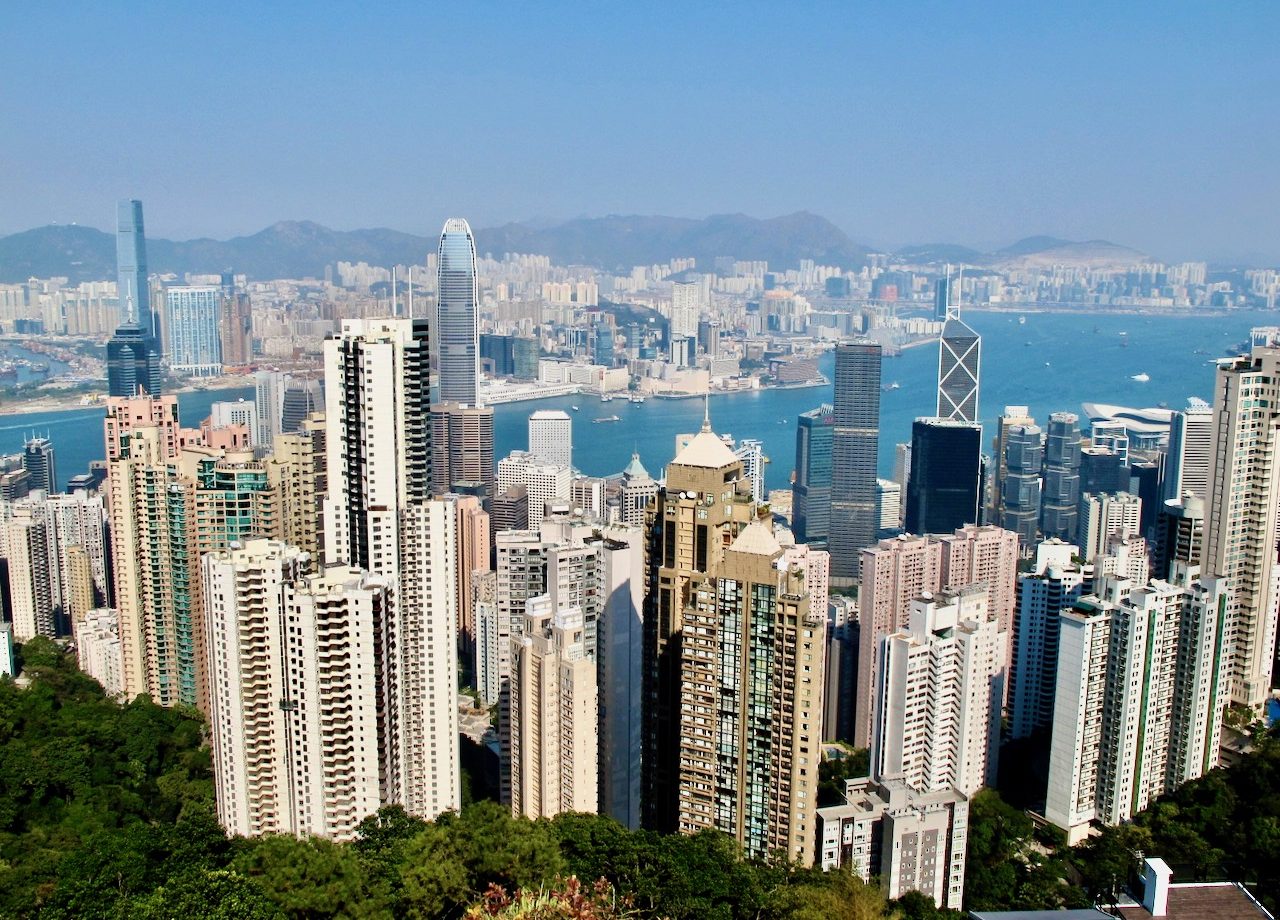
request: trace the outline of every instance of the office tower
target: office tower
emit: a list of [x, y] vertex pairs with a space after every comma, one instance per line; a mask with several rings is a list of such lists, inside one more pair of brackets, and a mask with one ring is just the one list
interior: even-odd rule
[[1162, 493], [1164, 500], [1178, 499], [1188, 492], [1202, 500], [1208, 495], [1208, 480], [1214, 436], [1213, 421], [1213, 408], [1202, 400], [1193, 398], [1185, 409], [1172, 414]]
[[599, 322], [594, 325], [592, 341], [592, 363], [609, 368], [614, 367], [614, 330], [608, 323]]
[[434, 494], [441, 495], [458, 489], [460, 483], [482, 483], [487, 494], [491, 494], [494, 487], [494, 411], [492, 407], [465, 406], [457, 403], [437, 403], [430, 407], [432, 447], [432, 489]]
[[528, 519], [531, 525], [543, 518], [547, 504], [557, 502], [569, 502], [572, 490], [572, 472], [568, 467], [541, 460], [527, 452], [514, 451], [498, 463], [496, 479], [499, 493], [505, 492], [515, 486], [522, 486], [526, 489], [528, 502]]
[[99, 682], [110, 699], [119, 698], [123, 692], [123, 669], [118, 614], [114, 608], [98, 608], [90, 611], [80, 622], [75, 633], [76, 654], [78, 667], [86, 674]]
[[674, 335], [670, 337], [669, 350], [669, 362], [676, 367], [694, 367], [696, 354], [696, 339], [690, 335]]
[[[1025, 406], [1006, 406], [1002, 414], [998, 419], [996, 433], [992, 441], [993, 455], [996, 465], [996, 469], [992, 478], [993, 486], [988, 497], [989, 519], [998, 522], [1002, 519], [1000, 513], [1003, 499], [1002, 490], [1007, 474], [1007, 446], [1010, 429], [1016, 426], [1035, 426], [1035, 421], [1029, 414], [1029, 408]], [[1040, 444], [1043, 448], [1043, 434]], [[1037, 468], [1037, 475], [1041, 471]]]
[[282, 433], [293, 433], [301, 430], [306, 419], [315, 413], [323, 413], [325, 406], [321, 380], [312, 378], [289, 376], [285, 381], [281, 405], [280, 428]]
[[693, 581], [718, 568], [728, 543], [756, 514], [742, 476], [742, 463], [704, 421], [703, 430], [680, 451], [667, 468], [666, 481], [646, 513], [646, 587], [644, 621], [644, 732], [643, 825], [651, 829], [673, 833], [679, 826], [679, 803], [675, 794], [680, 782], [681, 661], [685, 613], [693, 601]]
[[949, 316], [952, 308], [950, 279], [948, 266], [948, 274], [938, 279], [935, 284], [934, 309], [934, 320], [945, 323]]
[[1170, 564], [1176, 560], [1186, 564], [1200, 566], [1202, 562], [1204, 531], [1204, 501], [1193, 495], [1186, 495], [1180, 500], [1169, 500], [1165, 502], [1157, 523], [1157, 535], [1153, 555], [1153, 568], [1158, 577], [1167, 578]]
[[494, 534], [506, 531], [525, 529], [529, 523], [529, 501], [527, 488], [522, 485], [514, 485], [498, 493], [491, 502], [491, 527]]
[[1117, 455], [1121, 466], [1127, 466], [1130, 459], [1129, 447], [1130, 441], [1127, 425], [1131, 423], [1121, 418], [1093, 418], [1090, 425], [1090, 446], [1097, 448], [1103, 448]]
[[360, 571], [335, 565], [318, 574], [307, 574], [311, 559], [293, 546], [257, 539], [239, 548], [211, 554], [204, 561], [213, 689], [210, 718], [219, 821], [228, 832], [248, 836], [273, 833], [322, 836], [338, 840], [352, 840], [359, 823], [381, 805], [380, 725], [383, 690], [378, 685], [378, 630], [392, 614], [389, 585]]
[[222, 295], [220, 287], [210, 286], [173, 286], [166, 289], [166, 300], [169, 336], [168, 365], [176, 372], [196, 376], [215, 376], [221, 373], [223, 363], [219, 330]]
[[135, 323], [142, 329], [145, 338], [155, 340], [158, 336], [151, 304], [148, 277], [142, 203], [137, 200], [123, 200], [118, 202], [117, 213], [117, 295], [120, 311], [120, 325]]
[[255, 391], [254, 403], [257, 415], [257, 426], [253, 434], [253, 442], [256, 446], [272, 448], [276, 437], [284, 432], [282, 417], [285, 387], [288, 376], [278, 371], [263, 370], [256, 372], [253, 376]]
[[824, 612], [811, 609], [804, 567], [786, 565], [770, 524], [762, 519], [747, 524], [706, 573], [693, 575], [679, 649], [678, 830], [687, 834], [713, 827], [735, 838], [750, 856], [760, 858], [777, 851], [803, 865], [813, 864], [821, 718]]
[[720, 321], [715, 319], [700, 319], [698, 325], [697, 342], [704, 355], [714, 359], [719, 356], [719, 344], [721, 325]]
[[622, 473], [619, 489], [621, 521], [630, 526], [644, 528], [646, 511], [650, 503], [656, 499], [660, 486], [650, 475], [641, 462], [638, 453], [633, 453], [630, 461]]
[[457, 539], [456, 608], [458, 612], [458, 639], [460, 649], [470, 650], [475, 643], [474, 580], [477, 575], [490, 570], [490, 550], [492, 543], [489, 517], [477, 496], [453, 496], [457, 516], [456, 527]]
[[274, 439], [274, 451], [264, 459], [268, 480], [277, 497], [279, 510], [277, 535], [281, 541], [297, 547], [318, 560], [323, 558], [323, 542], [324, 530], [321, 518], [322, 502], [327, 490], [325, 471], [326, 458], [323, 415], [317, 415], [305, 422], [302, 432], [277, 435]]
[[568, 413], [561, 410], [537, 410], [528, 417], [528, 453], [538, 459], [572, 469], [572, 420]]
[[834, 414], [830, 527], [828, 542], [832, 558], [832, 574], [838, 585], [858, 577], [862, 549], [874, 544], [876, 529], [875, 510], [881, 367], [881, 345], [870, 342], [848, 342], [837, 345], [835, 357]]
[[947, 315], [939, 341], [939, 365], [936, 415], [940, 418], [962, 422], [977, 423], [978, 417], [981, 339], [975, 331], [960, 319], [958, 306], [947, 307]]
[[1276, 555], [1277, 507], [1280, 502], [1280, 467], [1276, 457], [1280, 418], [1269, 409], [1280, 399], [1280, 349], [1256, 346], [1251, 354], [1218, 364], [1212, 421], [1213, 439], [1205, 508], [1203, 567], [1206, 573], [1226, 579], [1230, 594], [1229, 616], [1231, 701], [1258, 708], [1267, 700], [1272, 683], [1276, 635], [1276, 590], [1273, 582]]
[[113, 397], [129, 397], [138, 395], [139, 391], [152, 395], [160, 395], [162, 380], [160, 357], [153, 338], [149, 337], [144, 329], [135, 322], [125, 322], [116, 328], [106, 347], [107, 358], [108, 394]]
[[1163, 453], [1156, 452], [1149, 456], [1136, 458], [1128, 466], [1129, 482], [1128, 491], [1137, 496], [1141, 503], [1139, 525], [1139, 532], [1145, 535], [1154, 535], [1161, 504], [1164, 457]]
[[1139, 535], [1142, 504], [1138, 497], [1128, 492], [1116, 492], [1111, 494], [1099, 494], [1085, 493], [1081, 495], [1078, 525], [1079, 545], [1085, 560], [1090, 562], [1105, 550], [1108, 540], [1113, 536]]
[[22, 465], [29, 475], [29, 490], [40, 490], [50, 495], [60, 491], [55, 462], [55, 450], [52, 442], [47, 437], [31, 437], [25, 441], [22, 457]]
[[589, 518], [602, 523], [608, 521], [611, 510], [608, 505], [608, 484], [605, 478], [578, 475], [573, 477], [571, 484], [570, 507]]
[[240, 399], [236, 401], [216, 401], [210, 404], [210, 422], [212, 428], [221, 428], [240, 425], [249, 434], [249, 446], [261, 446], [270, 450], [273, 442], [260, 443], [257, 439], [259, 432], [259, 422], [256, 404], [252, 401]]
[[528, 599], [519, 635], [513, 639], [510, 705], [511, 765], [511, 802], [513, 814], [534, 818], [552, 817], [562, 812], [596, 813], [598, 809], [598, 770], [599, 766], [596, 663], [587, 656], [582, 612], [576, 608], [556, 611], [550, 598], [545, 595]]
[[[250, 299], [247, 293], [235, 291], [233, 280], [229, 284], [224, 281], [219, 319], [219, 342], [223, 363], [229, 366], [242, 366], [252, 362], [252, 319]], [[224, 279], [230, 280], [231, 276], [224, 274]]]
[[923, 795], [911, 789], [902, 778], [886, 778], [879, 782], [868, 777], [845, 780], [844, 803], [818, 809], [819, 866], [825, 871], [845, 867], [867, 884], [878, 878], [882, 895], [891, 900], [915, 891], [921, 892], [939, 907], [959, 911], [963, 898], [969, 803], [967, 797], [953, 789]]
[[22, 464], [22, 455], [18, 454], [0, 456], [0, 500], [11, 501], [27, 496], [31, 490], [30, 485], [31, 476]]
[[104, 423], [105, 456], [108, 463], [120, 456], [133, 432], [142, 428], [156, 428], [159, 434], [161, 458], [176, 455], [179, 449], [181, 429], [176, 395], [160, 396], [147, 394], [142, 396], [108, 398]]
[[892, 480], [877, 479], [876, 511], [877, 523], [877, 537], [881, 538], [894, 535], [900, 530], [899, 523], [902, 518], [902, 497], [900, 484]]
[[1071, 413], [1061, 412], [1051, 414], [1046, 434], [1040, 531], [1045, 538], [1055, 538], [1074, 543], [1077, 534], [1080, 479], [1081, 440], [1077, 416]]
[[1094, 592], [1061, 615], [1046, 818], [1065, 831], [1072, 845], [1086, 836], [1093, 821], [1109, 825], [1123, 822], [1186, 780], [1202, 775], [1217, 764], [1222, 709], [1226, 702], [1226, 659], [1217, 651], [1229, 627], [1227, 589], [1219, 580], [1183, 567], [1176, 583], [1154, 580], [1141, 584], [1108, 576], [1099, 579]]
[[884, 637], [877, 674], [871, 765], [873, 778], [901, 777], [910, 788], [920, 793], [939, 792], [954, 788], [969, 796], [995, 781], [1005, 669], [1007, 636], [987, 614], [987, 595], [980, 584], [958, 590], [927, 594], [911, 601], [908, 627]]
[[911, 533], [948, 533], [966, 525], [979, 522], [982, 481], [981, 426], [970, 422], [938, 418], [917, 418], [913, 424], [910, 478], [906, 497], [905, 530]]
[[1041, 473], [1043, 462], [1043, 431], [1033, 424], [1002, 427], [998, 440], [1004, 443], [1004, 452], [1000, 459], [1000, 474], [996, 479], [996, 491], [999, 496], [995, 519], [1003, 528], [1018, 533], [1022, 546], [1028, 549], [1034, 544], [1039, 529], [1041, 505]]
[[743, 475], [750, 484], [752, 500], [758, 502], [763, 502], [765, 498], [765, 472], [764, 467], [767, 460], [763, 452], [763, 443], [755, 439], [743, 439], [734, 450], [735, 454], [743, 463]]
[[428, 322], [424, 319], [345, 320], [340, 335], [325, 341], [326, 387], [326, 441], [328, 493], [325, 498], [325, 551], [329, 562], [359, 568], [390, 581], [392, 613], [380, 629], [377, 647], [382, 696], [379, 761], [384, 802], [400, 804], [411, 813], [430, 818], [459, 804], [456, 633], [457, 513], [452, 500], [431, 500], [431, 433]]
[[861, 561], [862, 577], [859, 598], [859, 644], [853, 744], [858, 747], [869, 747], [872, 735], [875, 677], [881, 640], [905, 625], [910, 600], [941, 588], [942, 544], [922, 536], [904, 535], [893, 539], [882, 540], [876, 545], [863, 550]]
[[831, 508], [832, 456], [834, 429], [834, 408], [829, 404], [799, 415], [796, 432], [795, 478], [792, 488], [792, 529], [799, 542], [825, 543], [828, 538]]
[[437, 321], [434, 327], [437, 340], [438, 360], [438, 401], [473, 407], [479, 406], [479, 353], [478, 306], [475, 247], [470, 227], [464, 219], [452, 218], [445, 222], [439, 244], [438, 257]]
[[1129, 490], [1129, 470], [1121, 455], [1111, 448], [1091, 445], [1081, 448], [1080, 478], [1079, 493], [1111, 493]]
[[1062, 613], [1071, 609], [1079, 598], [1092, 589], [1093, 566], [1077, 564], [1078, 547], [1055, 540], [1043, 541], [1037, 546], [1034, 570], [1018, 577], [1019, 599], [1016, 625], [1011, 638], [1015, 651], [1009, 682], [1009, 696], [1013, 739], [1028, 737], [1052, 724], [1059, 628], [1058, 620]]
[[641, 817], [641, 760], [643, 745], [643, 613], [645, 582], [644, 529], [623, 524], [604, 528], [586, 538], [586, 544], [596, 548], [600, 608], [597, 630], [598, 683], [600, 706], [600, 813], [608, 815], [630, 829], [639, 829]]

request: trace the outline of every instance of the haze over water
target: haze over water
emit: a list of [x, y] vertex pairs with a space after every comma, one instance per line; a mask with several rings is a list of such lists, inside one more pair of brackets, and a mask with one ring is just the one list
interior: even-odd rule
[[[1050, 411], [1080, 412], [1085, 401], [1144, 407], [1161, 404], [1180, 409], [1191, 395], [1211, 401], [1214, 372], [1212, 359], [1232, 353], [1254, 326], [1276, 323], [1275, 314], [1243, 313], [1209, 317], [1099, 316], [1080, 314], [1026, 314], [1026, 325], [1019, 325], [1017, 314], [967, 311], [964, 319], [983, 336], [980, 405], [989, 445], [993, 424], [1005, 405], [1026, 405], [1043, 426]], [[526, 417], [537, 408], [563, 408], [574, 417], [574, 462], [585, 474], [605, 476], [621, 471], [634, 448], [655, 478], [672, 458], [676, 434], [698, 431], [703, 419], [703, 400], [650, 400], [635, 406], [621, 398], [603, 404], [595, 396], [583, 394], [495, 407], [495, 456], [527, 447]], [[718, 433], [761, 440], [768, 458], [768, 488], [786, 488], [794, 462], [796, 415], [832, 400], [831, 386], [765, 391], [712, 397], [712, 425]], [[897, 381], [899, 389], [881, 392], [880, 473], [891, 475], [895, 443], [909, 440], [913, 418], [934, 413], [938, 347], [931, 342], [884, 361], [881, 379], [886, 387]], [[0, 415], [0, 453], [20, 450], [26, 432], [47, 433], [54, 440], [61, 480], [85, 471], [92, 460], [102, 459], [102, 409]], [[185, 426], [197, 426], [213, 400], [253, 396], [252, 387], [181, 394], [180, 411]], [[594, 423], [592, 419], [617, 415], [619, 422]], [[832, 355], [820, 363], [830, 379]], [[1149, 383], [1132, 380], [1140, 372], [1150, 376]]]

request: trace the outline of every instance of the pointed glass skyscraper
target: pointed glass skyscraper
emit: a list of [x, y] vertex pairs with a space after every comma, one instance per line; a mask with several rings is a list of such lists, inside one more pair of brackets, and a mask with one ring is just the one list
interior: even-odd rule
[[120, 323], [136, 322], [150, 338], [154, 338], [156, 333], [150, 301], [142, 204], [140, 200], [123, 200], [118, 203], [117, 216], [117, 248], [118, 298], [120, 313]]
[[479, 351], [477, 289], [475, 248], [471, 230], [466, 220], [453, 217], [445, 223], [439, 245], [437, 322], [434, 330], [438, 344], [438, 401], [462, 404], [469, 407], [479, 407]]
[[960, 319], [959, 307], [941, 299], [950, 297], [949, 279], [946, 287], [939, 286], [937, 309], [945, 310], [945, 319], [940, 340], [937, 403], [937, 417], [956, 421], [977, 422], [978, 413], [981, 339], [975, 331]]

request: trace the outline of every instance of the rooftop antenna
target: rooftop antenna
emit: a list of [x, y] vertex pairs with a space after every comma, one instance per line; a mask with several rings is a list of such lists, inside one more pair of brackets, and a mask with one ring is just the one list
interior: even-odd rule
[[704, 419], [702, 429], [703, 432], [711, 432], [712, 430], [709, 414], [709, 390], [704, 396]]
[[393, 318], [399, 315], [398, 307], [397, 274], [396, 266], [393, 265], [392, 273], [391, 292], [391, 308]]
[[413, 276], [413, 266], [411, 264], [408, 268], [409, 281], [408, 294], [408, 315], [411, 320], [414, 316], [413, 293], [414, 295]]
[[127, 296], [127, 322], [136, 322], [134, 302], [132, 294]]

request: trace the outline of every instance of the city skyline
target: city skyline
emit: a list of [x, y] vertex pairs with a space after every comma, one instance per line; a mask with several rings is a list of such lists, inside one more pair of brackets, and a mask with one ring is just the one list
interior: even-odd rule
[[[475, 225], [609, 213], [824, 212], [856, 238], [882, 248], [947, 239], [981, 248], [1036, 233], [1121, 242], [1163, 258], [1280, 260], [1280, 237], [1266, 217], [1275, 196], [1275, 63], [1265, 44], [1277, 11], [1166, 10], [1160, 15], [1098, 7], [1091, 15], [1007, 6], [984, 17], [930, 3], [914, 16], [875, 4], [853, 17], [836, 8], [805, 5], [781, 22], [758, 9], [682, 11], [679, 31], [659, 11], [617, 10], [585, 19], [569, 6], [509, 15], [473, 10], [395, 11], [377, 21], [255, 10], [253, 15], [180, 13], [149, 24], [158, 52], [105, 72], [95, 51], [137, 33], [143, 11], [62, 16], [56, 6], [15, 16], [13, 86], [0, 105], [8, 123], [50, 126], [15, 136], [0, 184], [8, 233], [56, 221], [96, 223], [89, 190], [152, 201], [151, 232], [158, 237], [230, 236], [291, 216], [343, 227], [391, 225], [426, 234], [451, 212], [470, 214]], [[575, 29], [589, 29], [594, 40], [575, 46], [575, 60], [600, 78], [581, 82], [548, 65], [547, 53]], [[192, 69], [174, 55], [192, 32], [204, 33], [207, 53], [239, 62], [235, 68]], [[1251, 124], [1249, 145], [1189, 141], [1185, 125]], [[407, 100], [434, 82], [442, 111], [429, 121], [408, 117]], [[430, 175], [413, 151], [430, 142], [428, 125], [448, 122], [452, 143], [433, 153]], [[66, 53], [55, 74], [38, 65], [39, 35], [57, 34]], [[756, 66], [762, 53], [802, 53], [808, 66], [783, 72]], [[422, 35], [427, 55], [399, 55], [388, 34]], [[317, 135], [311, 118], [318, 105], [336, 114], [345, 130]], [[240, 149], [204, 143], [203, 137], [249, 131], [256, 141]], [[150, 87], [141, 104], [119, 113], [125, 83]], [[712, 115], [692, 122], [669, 104], [673, 97]], [[72, 131], [101, 138], [92, 148], [64, 142]], [[844, 66], [851, 45], [865, 66]], [[281, 50], [273, 37], [285, 32], [296, 39]]]

